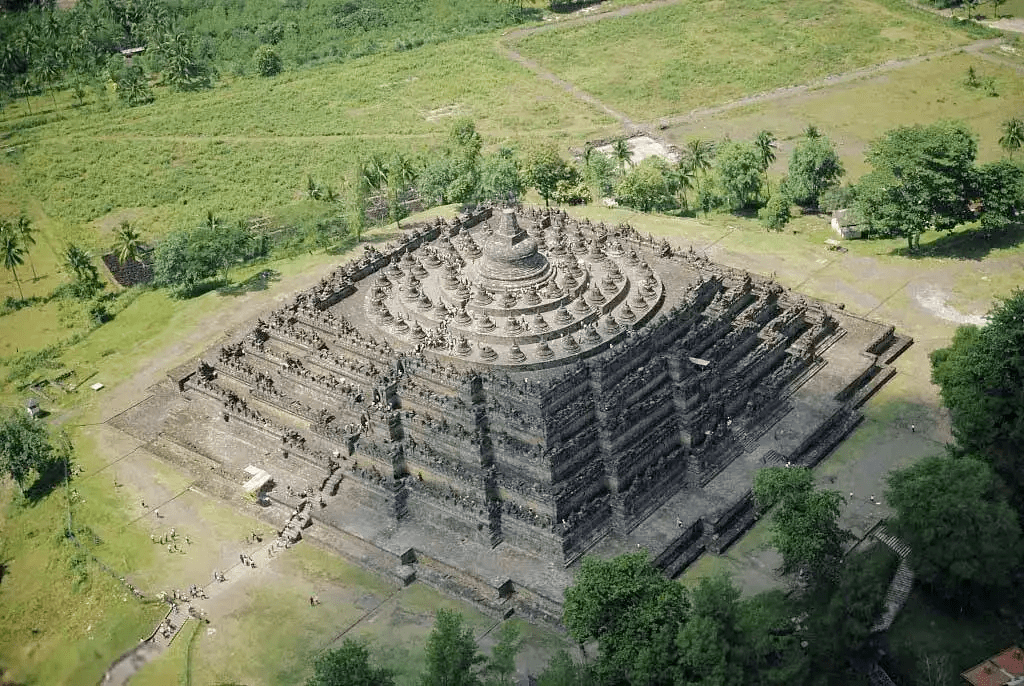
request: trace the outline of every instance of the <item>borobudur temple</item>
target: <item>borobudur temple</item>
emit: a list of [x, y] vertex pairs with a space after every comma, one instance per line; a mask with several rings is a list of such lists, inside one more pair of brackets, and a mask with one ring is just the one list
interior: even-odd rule
[[286, 534], [312, 536], [367, 566], [408, 580], [415, 577], [482, 603], [555, 622], [576, 560], [586, 552], [607, 556], [643, 547], [668, 574], [675, 575], [704, 552], [721, 552], [753, 522], [751, 487], [755, 470], [775, 464], [814, 465], [862, 418], [858, 406], [895, 372], [889, 363], [911, 343], [888, 327], [788, 290], [768, 279], [715, 264], [702, 254], [653, 240], [626, 225], [593, 224], [554, 210], [486, 208], [450, 221], [442, 219], [408, 228], [402, 240], [374, 247], [194, 363], [173, 373], [174, 393], [158, 394], [118, 420], [127, 431], [158, 433], [164, 454], [216, 471], [254, 491], [266, 509], [281, 508]]

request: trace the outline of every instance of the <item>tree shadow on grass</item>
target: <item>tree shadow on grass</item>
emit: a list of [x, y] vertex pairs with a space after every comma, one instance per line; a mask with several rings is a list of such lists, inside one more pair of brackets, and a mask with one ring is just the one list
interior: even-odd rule
[[919, 249], [912, 252], [905, 246], [897, 247], [890, 251], [889, 255], [913, 258], [940, 258], [979, 261], [985, 258], [991, 251], [1012, 248], [1024, 242], [1024, 224], [1017, 224], [987, 237], [981, 230], [970, 230], [952, 233], [947, 233], [924, 245]]
[[217, 293], [222, 296], [239, 296], [247, 293], [263, 291], [268, 288], [270, 283], [280, 281], [281, 276], [280, 272], [270, 269], [266, 269], [241, 282], [225, 285], [218, 289]]
[[42, 500], [64, 481], [69, 472], [69, 466], [65, 458], [56, 458], [47, 463], [39, 472], [35, 481], [24, 493], [25, 501], [33, 506]]

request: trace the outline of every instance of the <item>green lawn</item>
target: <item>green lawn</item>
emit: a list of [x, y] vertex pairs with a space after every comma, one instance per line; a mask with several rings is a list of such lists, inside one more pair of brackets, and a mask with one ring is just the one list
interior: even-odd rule
[[[807, 124], [812, 123], [835, 142], [848, 175], [855, 178], [868, 170], [864, 157], [869, 142], [893, 127], [918, 123], [927, 124], [943, 119], [962, 119], [978, 134], [980, 162], [996, 159], [1003, 153], [998, 144], [1002, 123], [1021, 107], [1024, 97], [1024, 78], [1010, 67], [1003, 67], [968, 54], [957, 54], [933, 59], [875, 77], [828, 88], [821, 88], [792, 98], [742, 107], [695, 123], [672, 126], [666, 132], [667, 137], [681, 145], [691, 138], [718, 139], [727, 135], [735, 139], [749, 139], [762, 129], [769, 129], [780, 139], [777, 160], [772, 170], [778, 177], [785, 173], [791, 152]], [[982, 89], [972, 89], [964, 86], [964, 77], [971, 66], [981, 77], [994, 79], [998, 95], [991, 96]], [[884, 107], [867, 107], [864, 103], [885, 103]]]
[[970, 40], [966, 35], [944, 26], [939, 19], [898, 6], [889, 7], [866, 0], [840, 0], [828, 3], [800, 0], [781, 4], [765, 0], [722, 1], [708, 0], [676, 4], [652, 11], [528, 37], [517, 44], [521, 52], [567, 80], [642, 122], [767, 90], [886, 61], [964, 44]]

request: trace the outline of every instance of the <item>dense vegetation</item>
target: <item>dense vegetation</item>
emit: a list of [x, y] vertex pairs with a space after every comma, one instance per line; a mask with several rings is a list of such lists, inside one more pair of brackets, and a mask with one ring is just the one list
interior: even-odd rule
[[[386, 0], [251, 2], [217, 2], [190, 0], [128, 2], [124, 0], [86, 0], [61, 11], [49, 3], [33, 4], [0, 16], [0, 93], [27, 95], [71, 86], [82, 102], [88, 89], [113, 79], [127, 105], [144, 104], [153, 98], [148, 92], [149, 73], [159, 73], [163, 84], [185, 91], [209, 86], [220, 68], [235, 74], [256, 73], [267, 76], [278, 73], [283, 64], [292, 67], [323, 59], [345, 59], [385, 51], [399, 51], [513, 24], [529, 15], [519, 4], [502, 2]], [[118, 51], [135, 48], [145, 48], [128, 66]]]

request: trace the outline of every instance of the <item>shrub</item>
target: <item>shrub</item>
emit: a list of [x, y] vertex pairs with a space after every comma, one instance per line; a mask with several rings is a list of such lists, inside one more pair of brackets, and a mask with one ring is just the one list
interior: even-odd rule
[[258, 74], [265, 77], [275, 76], [281, 72], [282, 68], [282, 60], [276, 51], [272, 46], [264, 44], [259, 46], [254, 53], [254, 66]]

